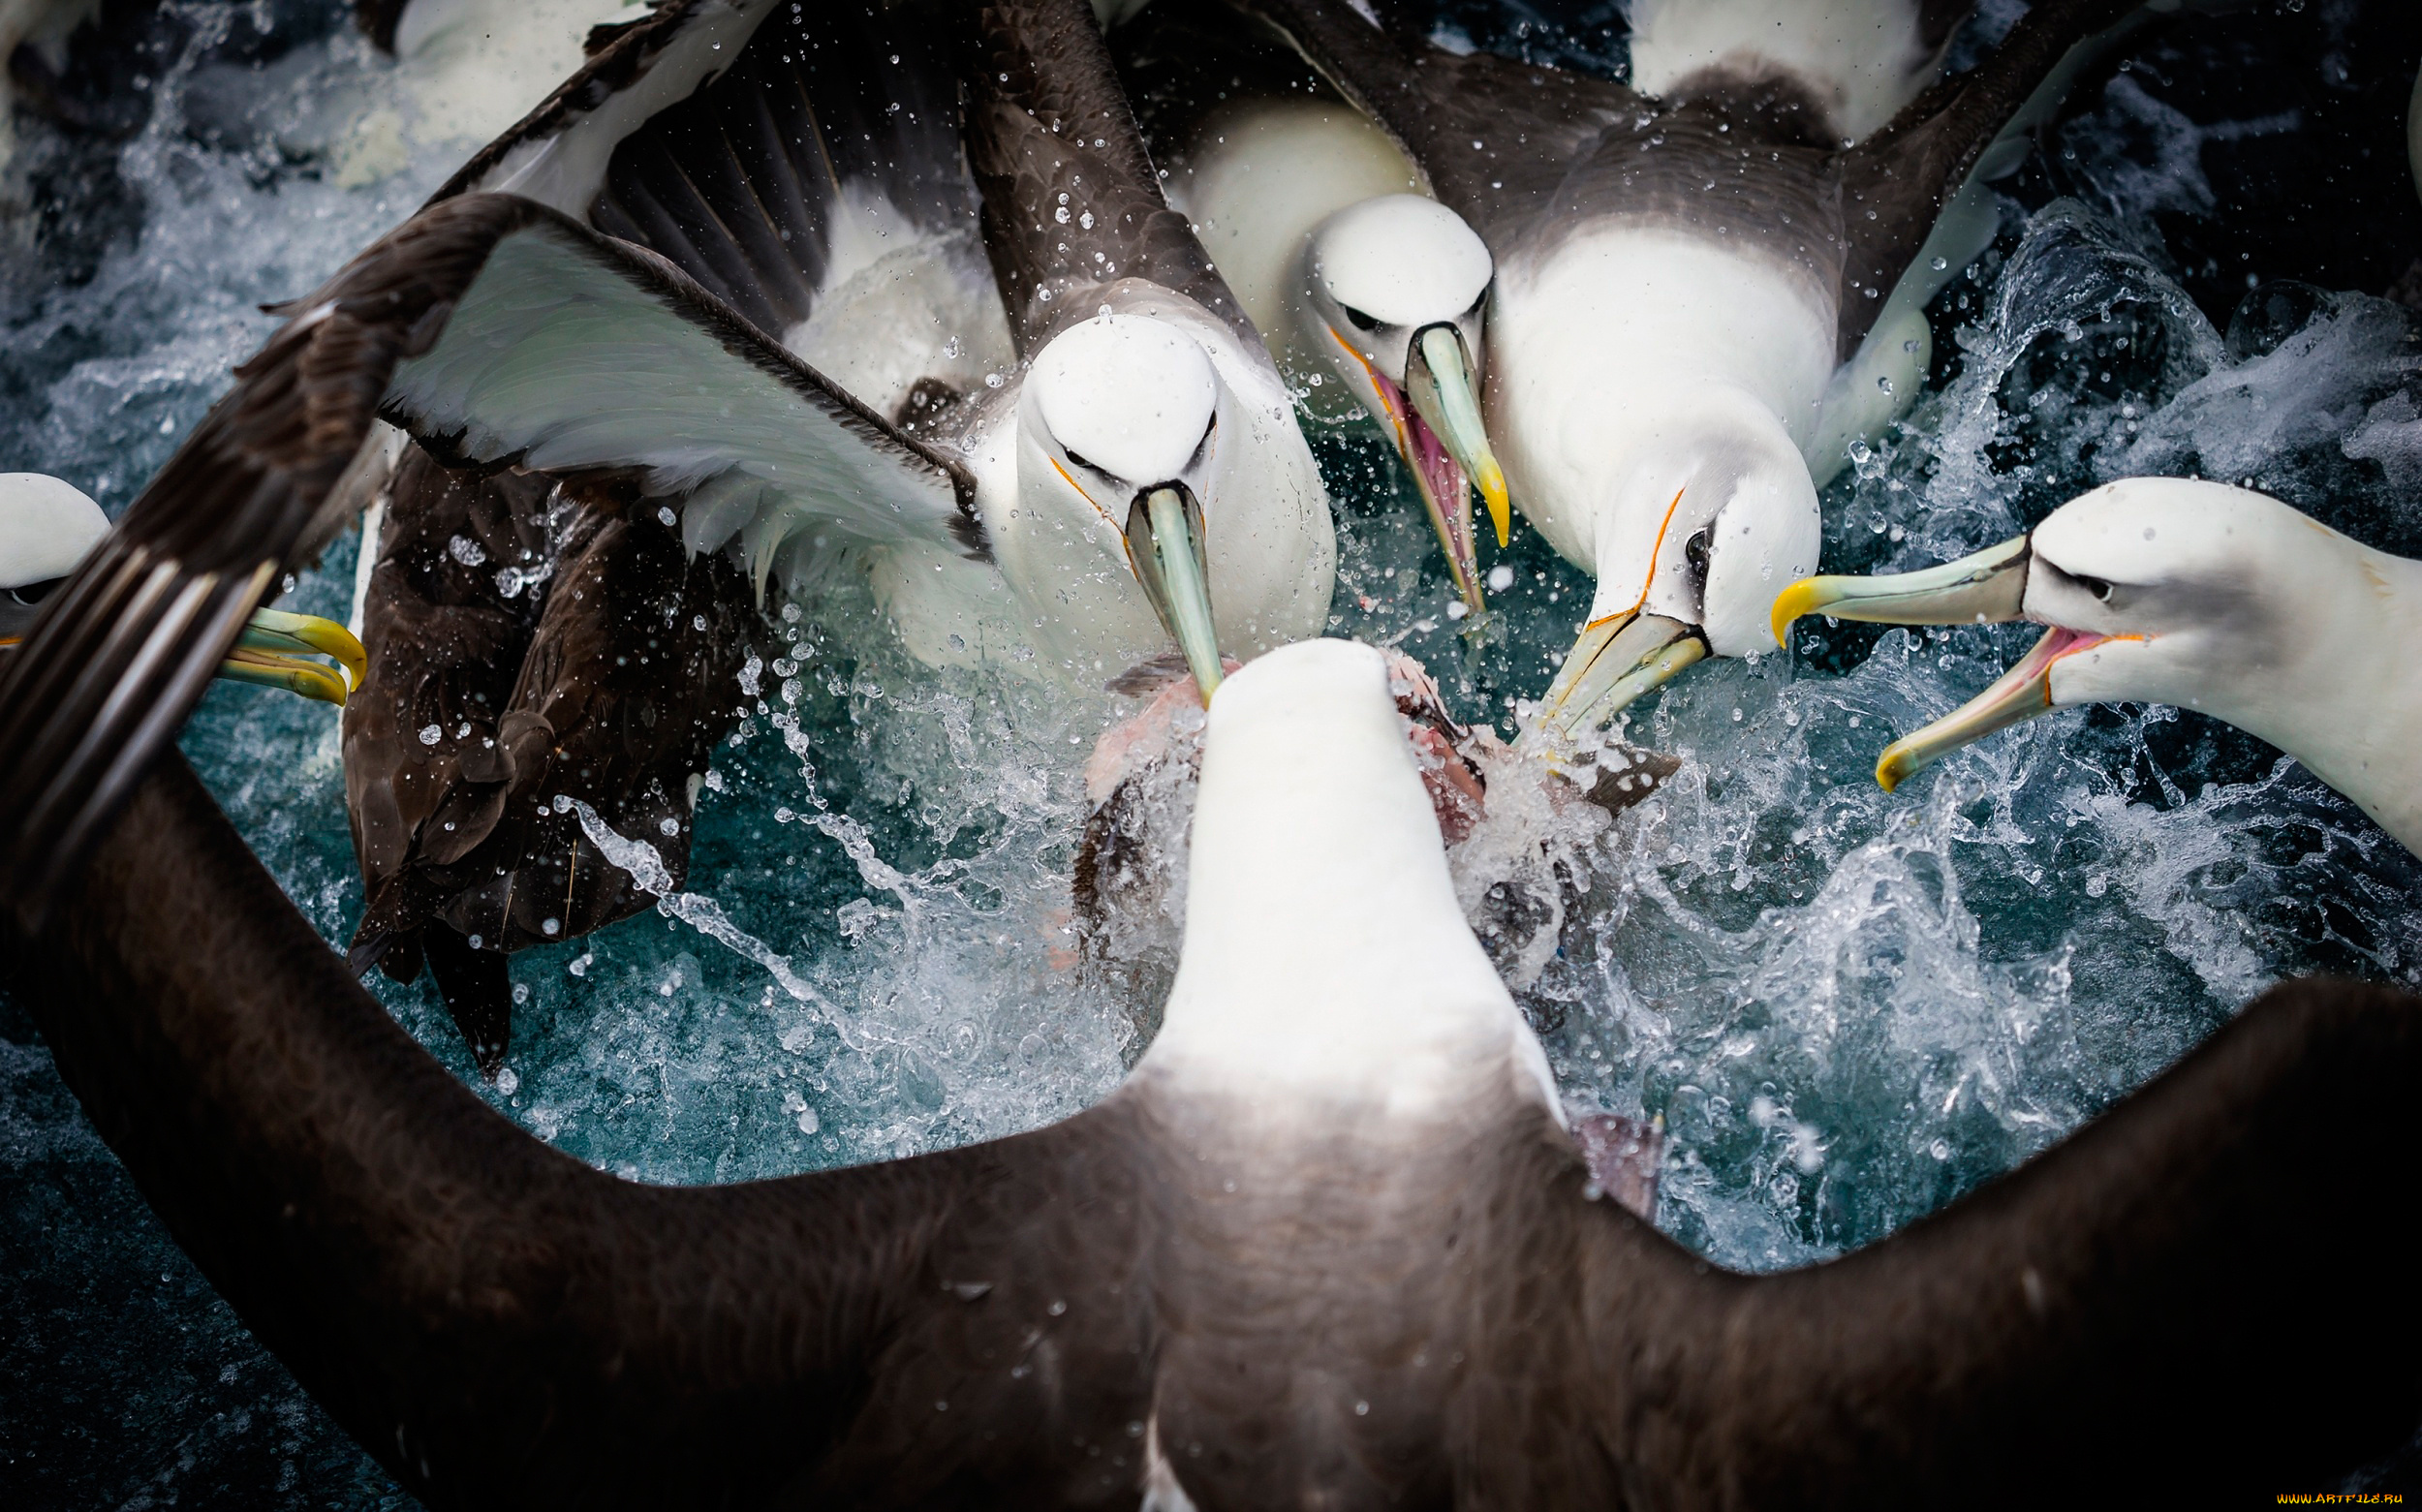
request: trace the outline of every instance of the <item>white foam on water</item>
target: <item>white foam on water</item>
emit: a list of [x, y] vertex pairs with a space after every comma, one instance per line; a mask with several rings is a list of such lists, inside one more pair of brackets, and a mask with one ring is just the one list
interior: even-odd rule
[[[1666, 1229], [1726, 1264], [1785, 1265], [1870, 1241], [2041, 1148], [2171, 1061], [2273, 978], [2322, 968], [2411, 981], [2422, 959], [2410, 858], [2306, 773], [2222, 729], [2157, 710], [2069, 711], [1979, 743], [1887, 797], [1869, 776], [1881, 746], [1982, 688], [2025, 644], [2022, 628], [1885, 633], [1868, 656], [1702, 664], [1632, 712], [1629, 739], [1686, 759], [1665, 789], [1612, 824], [1504, 807], [1465, 854], [1467, 906], [1500, 869], [1588, 885], [1522, 956], [1525, 1000], [1573, 1106], [1667, 1117]], [[601, 1166], [660, 1180], [721, 1181], [864, 1160], [1009, 1133], [1066, 1116], [1113, 1087], [1158, 1017], [1149, 974], [1084, 980], [1067, 915], [1084, 756], [1129, 704], [1085, 693], [1121, 669], [1070, 667], [1056, 692], [1011, 668], [936, 674], [903, 654], [862, 593], [846, 589], [767, 624], [744, 695], [755, 712], [715, 759], [685, 887], [606, 932], [518, 956], [512, 1089], [482, 1092], [538, 1134]], [[2151, 204], [2192, 201], [2191, 157], [2158, 144], [2114, 160], [2102, 204], [2042, 211], [1936, 304], [1963, 355], [1960, 373], [1827, 489], [1829, 570], [1927, 566], [2016, 532], [2071, 493], [2129, 470], [2250, 477], [2363, 538], [2410, 550], [2422, 432], [2406, 318], [2377, 301], [2331, 297], [2252, 346], [2215, 329], [2121, 228]], [[164, 75], [153, 124], [121, 154], [144, 225], [86, 284], [27, 295], [2, 337], [28, 399], [0, 413], [0, 466], [57, 472], [120, 509], [271, 325], [252, 305], [305, 292], [442, 180], [460, 149], [409, 146], [390, 177], [358, 186], [345, 123], [394, 71], [338, 30], [240, 79], [192, 66]], [[1588, 603], [1587, 582], [1520, 529], [1480, 633], [1447, 616], [1454, 595], [1392, 453], [1351, 429], [1318, 441], [1342, 513], [1337, 633], [1397, 643], [1424, 658], [1460, 716], [1499, 722], [1544, 686]], [[185, 744], [313, 924], [341, 943], [360, 911], [330, 711], [249, 689], [209, 696]], [[458, 1072], [471, 1066], [429, 985], [373, 984], [402, 1020]], [[343, 540], [289, 602], [342, 616], [354, 547]], [[637, 876], [664, 863], [650, 843], [593, 835]], [[2102, 110], [2143, 115], [2149, 143], [2179, 125], [2120, 90]], [[1174, 926], [1183, 879], [1165, 878], [1160, 924]]]

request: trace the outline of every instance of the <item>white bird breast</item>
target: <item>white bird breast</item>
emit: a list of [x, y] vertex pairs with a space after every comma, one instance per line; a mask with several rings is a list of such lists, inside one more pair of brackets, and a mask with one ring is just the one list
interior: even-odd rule
[[1489, 430], [1518, 507], [1554, 547], [1576, 564], [1597, 571], [1602, 509], [1658, 440], [1658, 424], [1689, 409], [1692, 393], [1725, 389], [1769, 411], [1796, 448], [1808, 444], [1835, 366], [1833, 310], [1804, 274], [1754, 254], [1730, 252], [1703, 237], [1668, 229], [1617, 223], [1563, 240], [1542, 260], [1501, 267], [1487, 329], [1486, 404]]

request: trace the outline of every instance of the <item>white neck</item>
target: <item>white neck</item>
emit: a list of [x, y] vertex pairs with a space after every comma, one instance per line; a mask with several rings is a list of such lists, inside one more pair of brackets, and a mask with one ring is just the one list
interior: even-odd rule
[[1212, 702], [1193, 833], [1184, 951], [1162, 1029], [1136, 1075], [1242, 1096], [1277, 1115], [1350, 1106], [1357, 1115], [1411, 1119], [1452, 1117], [1476, 1094], [1534, 1097], [1552, 1109], [1556, 1102], [1543, 1056], [1463, 918], [1447, 873], [1440, 835], [1378, 653], [1351, 642], [1318, 639], [1275, 651], [1231, 677]]
[[2414, 653], [2422, 643], [2422, 563], [2396, 558], [2337, 537], [2332, 592], [2306, 600], [2306, 615], [2291, 623], [2302, 655], [2286, 656], [2270, 675], [2215, 689], [2194, 706], [2274, 743], [2365, 810], [2410, 850], [2422, 855], [2422, 671]]

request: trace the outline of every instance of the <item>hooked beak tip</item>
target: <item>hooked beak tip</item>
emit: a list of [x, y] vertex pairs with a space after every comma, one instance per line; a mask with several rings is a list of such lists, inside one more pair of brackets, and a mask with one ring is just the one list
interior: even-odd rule
[[1510, 507], [1509, 494], [1501, 467], [1491, 453], [1483, 451], [1477, 459], [1480, 465], [1475, 476], [1475, 480], [1480, 490], [1496, 534], [1497, 543], [1502, 550], [1508, 545], [1510, 531]]
[[[351, 692], [358, 690], [366, 675], [366, 653], [357, 638], [342, 625], [317, 617], [265, 608], [252, 615], [218, 674], [232, 680], [281, 688], [304, 697], [344, 706]], [[343, 675], [317, 659], [324, 657], [336, 663]]]
[[1788, 628], [1798, 619], [1817, 610], [1824, 601], [1820, 585], [1824, 579], [1812, 577], [1795, 582], [1782, 592], [1775, 600], [1770, 612], [1770, 629], [1778, 647], [1785, 645]]

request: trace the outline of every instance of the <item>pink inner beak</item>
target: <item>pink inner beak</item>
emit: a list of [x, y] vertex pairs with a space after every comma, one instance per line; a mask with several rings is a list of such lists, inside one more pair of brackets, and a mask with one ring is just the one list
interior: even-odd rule
[[1436, 524], [1450, 540], [1450, 562], [1457, 563], [1474, 558], [1469, 506], [1470, 484], [1460, 466], [1408, 400], [1404, 389], [1374, 370], [1370, 375], [1407, 440], [1410, 458], [1428, 494]]

